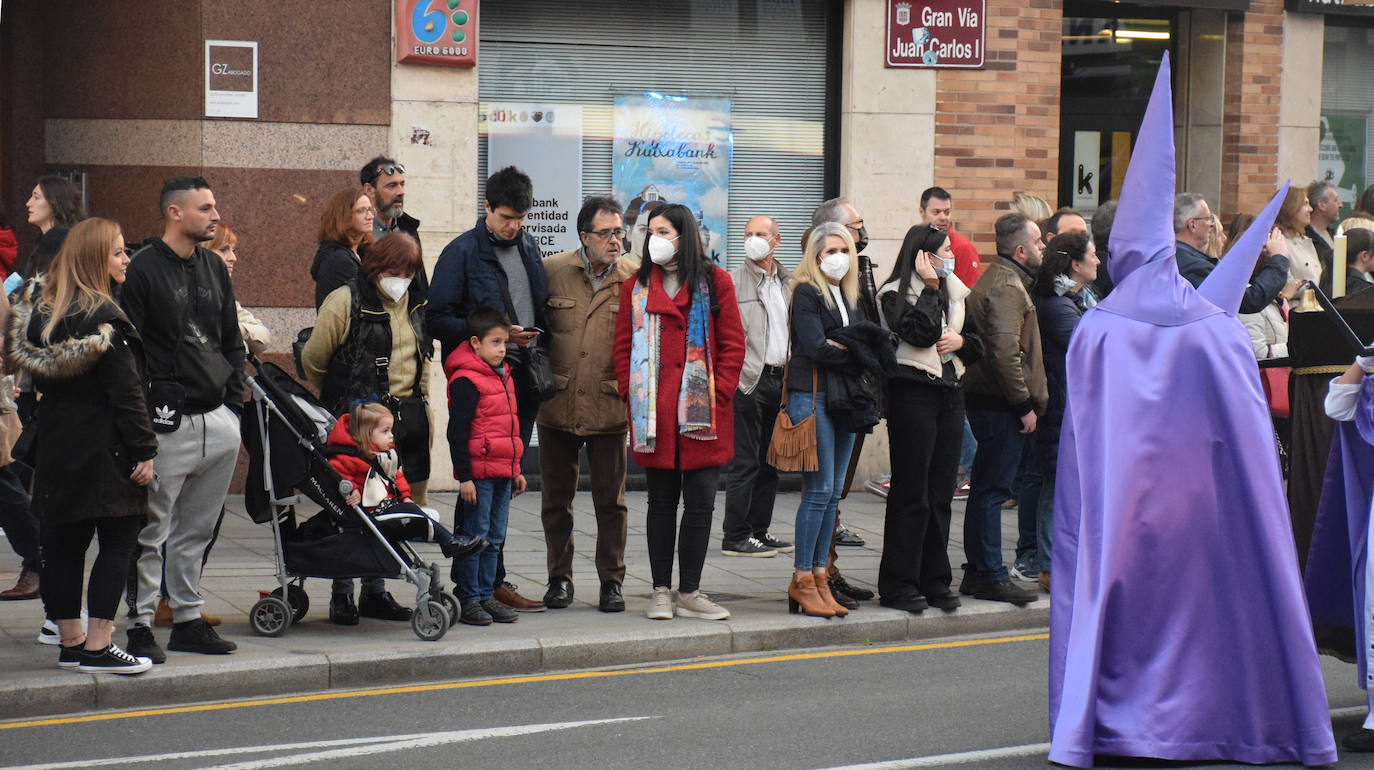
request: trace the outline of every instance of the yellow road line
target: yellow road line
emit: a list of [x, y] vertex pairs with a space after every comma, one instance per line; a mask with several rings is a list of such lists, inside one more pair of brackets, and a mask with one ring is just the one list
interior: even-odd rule
[[1050, 637], [1044, 633], [1004, 637], [927, 643], [862, 649], [851, 649], [722, 660], [619, 670], [602, 670], [519, 676], [477, 680], [319, 693], [305, 695], [125, 711], [86, 715], [0, 723], [0, 730], [84, 723], [162, 715], [180, 714], [264, 706], [302, 703], [360, 697], [414, 693], [482, 687], [675, 672], [760, 664], [903, 652], [936, 650], [1045, 640]]

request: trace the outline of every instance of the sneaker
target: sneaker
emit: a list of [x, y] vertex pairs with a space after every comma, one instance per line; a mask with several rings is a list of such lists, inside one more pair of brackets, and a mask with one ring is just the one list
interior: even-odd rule
[[[848, 610], [857, 610], [860, 606], [858, 600], [849, 594], [838, 588], [833, 579], [827, 579], [827, 586], [833, 599], [844, 608]], [[872, 598], [871, 591], [869, 598]]]
[[490, 617], [492, 621], [500, 623], [515, 623], [519, 618], [519, 613], [512, 609], [508, 608], [494, 599], [488, 599], [480, 601], [480, 606]]
[[361, 594], [358, 603], [359, 616], [392, 621], [409, 621], [411, 617], [411, 610], [398, 604], [389, 592], [384, 591], [376, 594]]
[[460, 615], [458, 619], [462, 624], [481, 626], [488, 626], [493, 623], [493, 619], [492, 615], [488, 613], [481, 602], [473, 602], [462, 605]]
[[1002, 582], [980, 583], [975, 586], [973, 593], [974, 597], [982, 600], [1006, 602], [1021, 606], [1028, 604], [1036, 600], [1037, 596], [1034, 592], [1023, 589], [1008, 582]]
[[846, 580], [842, 575], [837, 572], [830, 580], [832, 594], [836, 589], [853, 599], [860, 601], [864, 601], [873, 599], [875, 595], [873, 591], [853, 585]]
[[517, 586], [508, 582], [503, 582], [495, 587], [494, 598], [506, 606], [519, 612], [543, 612], [548, 608], [542, 601], [525, 598], [517, 592]]
[[954, 610], [960, 607], [962, 603], [960, 597], [955, 592], [946, 590], [945, 592], [937, 594], [930, 594], [926, 595], [926, 599], [929, 606], [946, 611]]
[[754, 537], [749, 537], [740, 541], [722, 543], [722, 553], [729, 556], [750, 557], [757, 557], [766, 558], [776, 556], [777, 550], [770, 548]]
[[[37, 635], [37, 643], [49, 645], [60, 645], [61, 639], [60, 631], [55, 621], [51, 619], [46, 618]], [[80, 610], [80, 616], [82, 623], [83, 633], [87, 626], [88, 617], [86, 609]]]
[[168, 646], [168, 650], [207, 654], [229, 654], [237, 649], [236, 643], [221, 638], [203, 618], [197, 618], [190, 621], [175, 624], [172, 629]]
[[841, 546], [861, 547], [865, 545], [865, 541], [842, 525], [835, 534], [835, 545]]
[[700, 591], [689, 593], [678, 592], [677, 616], [710, 620], [727, 620], [730, 616], [729, 611], [709, 600], [709, 597]]
[[953, 498], [955, 500], [966, 500], [968, 499], [971, 487], [970, 482], [965, 481], [957, 486]]
[[129, 653], [135, 657], [149, 658], [153, 663], [158, 664], [164, 663], [166, 659], [166, 654], [156, 641], [151, 629], [145, 625], [133, 625], [127, 629], [127, 642], [126, 647]]
[[674, 617], [674, 605], [670, 589], [665, 587], [655, 587], [653, 595], [645, 616], [650, 619], [669, 620]]
[[140, 674], [150, 669], [154, 663], [149, 658], [132, 656], [113, 643], [102, 650], [96, 651], [84, 650], [76, 670], [85, 673], [112, 673], [128, 675]]
[[864, 483], [865, 489], [883, 499], [887, 499], [890, 489], [891, 477], [887, 476], [879, 480], [869, 480]]
[[80, 643], [70, 647], [64, 645], [60, 646], [58, 662], [58, 668], [68, 670], [77, 668], [81, 661], [82, 653], [84, 649], [84, 643]]
[[1036, 569], [1028, 565], [1021, 563], [1017, 563], [1010, 566], [1009, 573], [1014, 579], [1026, 582], [1037, 582], [1040, 572]]
[[794, 544], [774, 537], [766, 531], [760, 535], [754, 537], [765, 546], [773, 549], [780, 553], [792, 553], [794, 550]]

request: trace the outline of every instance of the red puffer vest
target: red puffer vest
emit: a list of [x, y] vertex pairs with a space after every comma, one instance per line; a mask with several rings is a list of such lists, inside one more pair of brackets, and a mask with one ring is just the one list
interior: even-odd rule
[[468, 341], [463, 341], [445, 360], [444, 369], [449, 387], [457, 378], [465, 378], [473, 384], [480, 396], [471, 426], [468, 448], [474, 479], [514, 478], [520, 474], [520, 462], [523, 452], [523, 444], [520, 436], [513, 382], [509, 366], [503, 364], [500, 376], [488, 364], [477, 356]]

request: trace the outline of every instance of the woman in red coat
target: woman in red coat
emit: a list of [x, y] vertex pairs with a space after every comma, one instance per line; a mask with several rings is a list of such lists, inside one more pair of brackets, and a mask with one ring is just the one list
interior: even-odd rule
[[[636, 276], [623, 284], [613, 350], [619, 391], [629, 410], [633, 459], [647, 471], [648, 503], [646, 529], [654, 592], [647, 614], [650, 619], [671, 619], [675, 612], [671, 583], [675, 536], [678, 542], [679, 574], [676, 615], [715, 620], [727, 619], [730, 614], [698, 590], [708, 543], [720, 471], [733, 455], [733, 398], [744, 357], [743, 332], [731, 278], [705, 257], [694, 215], [687, 207], [675, 204], [658, 209], [650, 220], [642, 253], [648, 256]], [[679, 497], [683, 506], [681, 524], [676, 523]]]

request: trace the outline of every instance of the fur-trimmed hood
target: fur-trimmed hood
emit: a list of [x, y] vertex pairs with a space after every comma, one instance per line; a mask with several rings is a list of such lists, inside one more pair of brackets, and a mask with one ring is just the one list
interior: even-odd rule
[[69, 316], [54, 330], [56, 339], [46, 344], [40, 342], [42, 325], [46, 323], [47, 316], [35, 310], [35, 299], [41, 292], [41, 283], [34, 281], [22, 288], [13, 304], [5, 350], [7, 365], [13, 369], [24, 369], [39, 377], [54, 379], [68, 379], [85, 374], [113, 347], [118, 311], [113, 305], [86, 316]]

